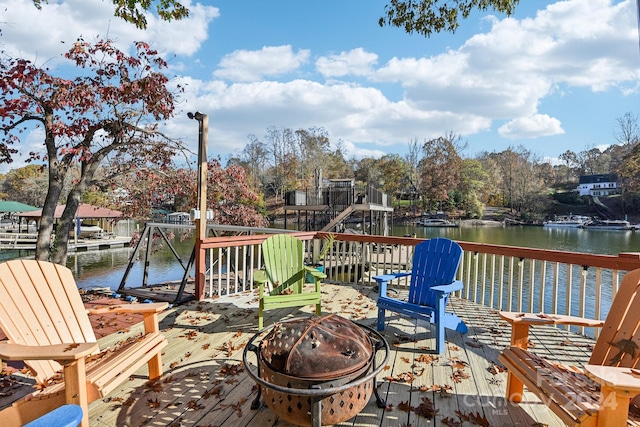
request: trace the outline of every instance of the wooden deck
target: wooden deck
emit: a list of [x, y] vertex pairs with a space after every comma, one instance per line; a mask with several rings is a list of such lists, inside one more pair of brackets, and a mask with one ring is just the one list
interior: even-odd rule
[[[278, 419], [267, 406], [252, 411], [250, 405], [255, 393], [254, 383], [243, 370], [242, 357], [244, 346], [257, 330], [257, 300], [252, 294], [201, 302], [192, 302], [172, 308], [162, 315], [160, 327], [170, 342], [163, 355], [165, 374], [162, 380], [150, 385], [144, 378], [146, 368], [107, 397], [90, 404], [90, 422], [92, 426], [291, 426]], [[379, 391], [387, 403], [387, 409], [378, 409], [373, 398], [358, 416], [340, 424], [340, 426], [409, 426], [458, 425], [448, 421], [465, 421], [460, 425], [513, 426], [563, 426], [562, 422], [532, 395], [519, 405], [508, 404], [504, 398], [506, 375], [496, 363], [499, 351], [510, 343], [510, 329], [491, 309], [454, 298], [451, 305], [469, 326], [469, 334], [463, 335], [449, 331], [447, 350], [440, 357], [432, 353], [435, 343], [429, 329], [410, 320], [391, 315], [385, 336], [392, 349], [388, 366], [378, 378]], [[332, 312], [374, 328], [377, 312], [372, 288], [323, 284], [323, 312]], [[587, 361], [593, 340], [550, 327], [532, 328], [531, 338], [536, 352], [563, 363], [579, 365]], [[31, 387], [18, 385], [30, 383], [19, 372], [10, 376], [16, 381], [10, 389], [1, 387], [9, 377], [0, 377], [0, 407], [9, 399], [25, 393]], [[312, 306], [301, 310], [294, 308], [266, 312], [265, 325], [279, 320], [312, 313]], [[101, 348], [108, 346], [142, 330], [140, 324], [100, 338]], [[417, 413], [434, 414], [434, 419]], [[10, 390], [11, 396], [1, 397]]]

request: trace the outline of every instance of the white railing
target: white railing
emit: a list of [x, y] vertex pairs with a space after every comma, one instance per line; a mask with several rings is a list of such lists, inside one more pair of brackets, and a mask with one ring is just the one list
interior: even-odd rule
[[38, 233], [0, 233], [0, 248], [5, 249], [20, 249], [22, 245], [27, 245], [35, 247], [36, 242], [37, 243]]
[[[605, 319], [624, 272], [640, 267], [640, 254], [600, 255], [464, 242], [459, 242], [465, 251], [458, 276], [466, 284], [458, 296], [500, 310], [539, 312], [573, 315], [595, 319]], [[420, 239], [335, 233], [335, 240], [324, 261], [328, 282], [347, 284], [359, 282], [371, 283], [374, 275], [397, 271], [410, 271], [413, 249]], [[259, 245], [269, 234], [262, 235], [218, 237], [203, 240], [201, 248], [206, 251], [207, 267], [205, 296], [226, 295], [253, 291], [252, 276], [253, 270], [262, 266]], [[310, 258], [313, 251], [318, 250], [325, 233], [294, 233], [304, 241]], [[578, 332], [597, 337], [597, 331], [579, 328]], [[408, 278], [394, 285], [408, 286]]]

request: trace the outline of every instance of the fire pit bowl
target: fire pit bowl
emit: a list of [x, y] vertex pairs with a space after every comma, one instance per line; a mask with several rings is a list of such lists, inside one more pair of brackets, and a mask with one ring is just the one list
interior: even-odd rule
[[[276, 415], [293, 424], [316, 427], [340, 423], [357, 415], [367, 404], [373, 391], [376, 396], [376, 403], [381, 408], [386, 405], [377, 392], [375, 377], [385, 366], [389, 357], [389, 346], [383, 337], [373, 329], [355, 323], [336, 315], [331, 314], [324, 316], [315, 316], [293, 319], [277, 323], [260, 331], [250, 339], [243, 353], [243, 361], [247, 372], [259, 385], [259, 392], [252, 405], [253, 410], [259, 408], [261, 396], [265, 403]], [[380, 349], [385, 349], [385, 360], [376, 367], [376, 354]], [[247, 359], [249, 352], [254, 352], [258, 365], [252, 368]], [[263, 336], [258, 346], [253, 342]]]

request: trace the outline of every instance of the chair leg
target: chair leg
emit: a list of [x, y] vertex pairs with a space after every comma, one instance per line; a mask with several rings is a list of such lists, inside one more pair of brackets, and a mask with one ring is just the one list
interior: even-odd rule
[[514, 403], [520, 403], [522, 400], [524, 388], [524, 384], [514, 374], [509, 371], [507, 376], [506, 395], [507, 400]]
[[616, 391], [603, 384], [601, 388], [602, 397], [600, 403], [600, 410], [598, 415], [597, 424], [598, 427], [626, 427], [630, 400], [629, 396], [623, 392], [616, 393]]
[[385, 327], [385, 309], [383, 308], [378, 308], [378, 313], [377, 330], [380, 331], [384, 331]]
[[444, 350], [445, 344], [445, 330], [444, 325], [440, 322], [435, 324], [436, 334], [436, 349], [435, 349], [437, 354], [442, 354]]
[[149, 360], [148, 364], [149, 380], [153, 380], [161, 377], [163, 373], [161, 355], [161, 350], [156, 355]]
[[321, 316], [322, 312], [321, 311], [321, 303], [317, 303], [319, 304], [316, 304], [316, 314], [317, 316]]
[[436, 353], [441, 355], [444, 350], [445, 338], [445, 298], [439, 298], [432, 318], [434, 320], [436, 329]]
[[79, 405], [82, 409], [83, 413], [82, 421], [80, 425], [83, 427], [89, 427], [88, 397], [86, 383], [86, 372], [85, 359], [81, 358], [64, 366], [65, 389], [66, 403]]

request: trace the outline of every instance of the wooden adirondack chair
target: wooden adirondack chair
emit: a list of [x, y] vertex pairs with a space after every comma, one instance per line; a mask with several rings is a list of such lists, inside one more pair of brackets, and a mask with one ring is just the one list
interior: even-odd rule
[[[508, 368], [507, 398], [514, 402], [521, 402], [524, 384], [534, 393], [569, 426], [599, 426], [618, 427], [627, 426], [628, 412], [630, 400], [640, 393], [640, 307], [640, 268], [625, 274], [605, 322], [569, 316], [505, 312], [499, 314], [512, 325], [511, 346], [502, 352], [498, 359]], [[583, 369], [553, 363], [526, 350], [530, 325], [566, 324], [595, 327], [603, 326], [588, 363]]]
[[[82, 426], [88, 426], [88, 403], [106, 395], [146, 363], [148, 367], [150, 379], [162, 376], [161, 350], [168, 343], [159, 331], [158, 313], [167, 307], [167, 303], [137, 304], [127, 304], [89, 311], [93, 313], [123, 313], [140, 312], [144, 314], [145, 335], [119, 347], [99, 352], [97, 341], [71, 271], [66, 267], [51, 263], [32, 260], [13, 260], [0, 264], [0, 327], [9, 339], [0, 343], [0, 360], [22, 360], [32, 370], [40, 389], [0, 411], [0, 423], [4, 426], [20, 426], [45, 414], [66, 403], [79, 405], [83, 411]], [[61, 369], [64, 380], [59, 381]]]
[[[445, 310], [448, 298], [451, 293], [463, 289], [463, 283], [455, 278], [462, 256], [462, 249], [457, 243], [445, 238], [434, 238], [419, 243], [415, 248], [411, 271], [388, 274], [373, 277], [379, 285], [377, 330], [382, 331], [385, 327], [385, 314], [387, 310], [435, 324], [436, 334], [436, 351], [439, 355], [444, 349], [445, 327], [462, 333], [467, 333], [467, 328], [463, 321], [456, 315]], [[408, 297], [407, 301], [387, 296], [388, 281], [411, 275]]]
[[[321, 280], [327, 276], [313, 268], [304, 265], [304, 253], [303, 242], [298, 238], [285, 234], [277, 234], [266, 239], [261, 245], [263, 257], [264, 270], [254, 271], [254, 282], [258, 284], [259, 290], [259, 301], [258, 328], [262, 329], [264, 325], [264, 311], [270, 309], [310, 305], [315, 304], [317, 316], [321, 315]], [[314, 291], [304, 291], [305, 276], [308, 273], [314, 284]]]

